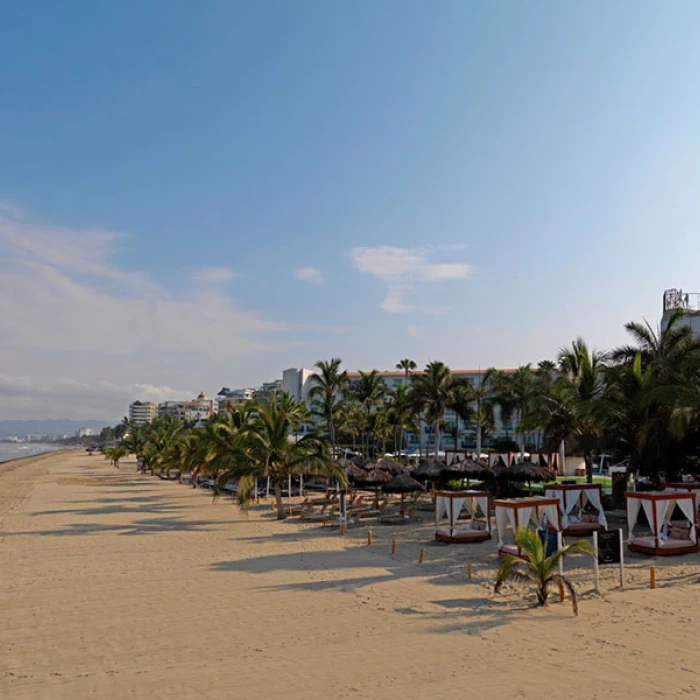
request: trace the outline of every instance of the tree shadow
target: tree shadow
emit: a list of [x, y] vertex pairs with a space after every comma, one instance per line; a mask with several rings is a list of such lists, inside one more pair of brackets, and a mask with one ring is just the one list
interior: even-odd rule
[[199, 520], [186, 520], [174, 517], [168, 517], [137, 520], [131, 523], [123, 524], [77, 523], [50, 530], [34, 530], [22, 532], [2, 532], [3, 536], [31, 536], [35, 535], [60, 537], [67, 536], [77, 536], [112, 532], [117, 534], [130, 536], [155, 534], [162, 532], [204, 532], [213, 530], [211, 521]]

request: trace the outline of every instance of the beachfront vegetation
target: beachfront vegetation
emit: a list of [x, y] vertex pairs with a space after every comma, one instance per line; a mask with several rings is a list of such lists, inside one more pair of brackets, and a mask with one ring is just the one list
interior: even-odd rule
[[344, 472], [332, 458], [329, 442], [321, 432], [310, 433], [300, 438], [291, 437], [310, 418], [305, 405], [292, 399], [284, 393], [266, 403], [245, 405], [214, 416], [197, 426], [189, 425], [170, 416], [156, 418], [148, 426], [130, 426], [122, 444], [105, 450], [105, 456], [113, 460], [118, 452], [121, 458], [130, 452], [136, 453], [139, 470], [169, 476], [174, 472], [180, 481], [187, 473], [194, 488], [201, 477], [208, 480], [216, 495], [234, 484], [239, 504], [245, 509], [249, 505], [258, 481], [269, 479], [276, 499], [277, 516], [281, 519], [286, 517], [282, 499], [282, 491], [289, 478], [301, 475], [318, 475], [336, 481], [343, 487], [346, 483]]
[[[339, 357], [316, 362], [308, 408], [279, 393], [273, 402], [285, 415], [270, 414], [271, 408], [252, 403], [204, 421], [195, 428], [171, 417], [158, 418], [149, 426], [120, 425], [121, 444], [135, 454], [142, 470], [192, 475], [193, 487], [201, 476], [215, 481], [241, 472], [249, 482], [255, 473], [277, 479], [275, 475], [328, 469], [322, 455], [324, 448], [329, 458], [338, 458], [346, 449], [370, 459], [381, 457], [388, 450], [397, 454], [409, 448], [409, 436], [418, 435], [418, 457], [437, 456], [444, 442], [482, 454], [484, 448], [507, 450], [557, 450], [563, 440], [567, 454], [584, 455], [587, 479], [591, 482], [596, 454], [606, 452], [628, 461], [630, 471], [657, 479], [661, 473], [674, 480], [680, 471], [700, 477], [700, 345], [677, 312], [662, 332], [640, 323], [626, 324], [632, 342], [606, 353], [593, 350], [580, 338], [559, 352], [556, 362], [546, 360], [509, 372], [487, 369], [473, 382], [454, 377], [446, 364], [433, 360], [420, 371], [412, 359], [401, 359], [396, 366], [403, 378], [388, 387], [378, 371], [361, 372], [350, 378]], [[299, 448], [281, 457], [263, 457], [260, 445], [267, 439], [270, 455], [282, 455], [272, 447], [271, 432], [264, 440], [261, 431], [266, 420], [280, 420]], [[495, 436], [496, 417], [504, 427], [505, 435]]]
[[578, 615], [578, 608], [575, 588], [569, 580], [558, 571], [560, 560], [571, 552], [579, 551], [593, 555], [594, 551], [591, 545], [584, 540], [580, 540], [567, 546], [562, 547], [547, 557], [543, 543], [537, 533], [523, 528], [518, 531], [515, 538], [515, 542], [521, 549], [525, 559], [510, 555], [506, 555], [501, 564], [497, 576], [493, 592], [498, 593], [506, 582], [524, 582], [534, 585], [538, 603], [543, 606], [547, 604], [551, 591], [551, 587], [555, 584], [563, 585], [568, 591], [571, 598], [574, 615]]

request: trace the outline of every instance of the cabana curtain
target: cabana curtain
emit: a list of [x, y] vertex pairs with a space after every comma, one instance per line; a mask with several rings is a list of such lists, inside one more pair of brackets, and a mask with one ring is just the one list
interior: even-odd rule
[[633, 530], [637, 520], [641, 504], [640, 499], [634, 498], [635, 499], [630, 498], [627, 502], [627, 516], [628, 538], [630, 542], [634, 539]]

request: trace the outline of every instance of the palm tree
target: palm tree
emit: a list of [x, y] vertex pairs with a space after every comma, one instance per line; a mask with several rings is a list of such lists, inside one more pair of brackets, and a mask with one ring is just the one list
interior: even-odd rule
[[513, 392], [512, 381], [508, 374], [500, 370], [490, 369], [490, 388], [493, 395], [492, 401], [499, 408], [499, 413], [500, 421], [505, 431], [506, 440], [510, 442], [509, 426], [516, 411], [516, 404]]
[[675, 368], [683, 359], [687, 351], [698, 346], [698, 341], [693, 339], [691, 328], [686, 325], [679, 325], [685, 316], [685, 310], [680, 308], [673, 311], [665, 328], [654, 330], [649, 323], [628, 322], [625, 327], [635, 344], [620, 347], [611, 352], [611, 359], [614, 363], [623, 364], [630, 364], [638, 353], [641, 355], [642, 367], [646, 367], [652, 364], [656, 365], [657, 370], [662, 371]]
[[336, 403], [340, 396], [347, 386], [348, 380], [347, 372], [340, 369], [342, 361], [340, 358], [333, 358], [328, 361], [318, 361], [314, 365], [319, 371], [311, 375], [310, 379], [313, 384], [308, 396], [315, 400], [316, 408], [326, 422], [331, 448], [334, 452], [335, 446], [335, 429], [334, 420], [336, 408]]
[[605, 399], [605, 385], [603, 378], [605, 367], [605, 354], [589, 350], [583, 339], [578, 338], [570, 348], [561, 350], [559, 354], [559, 364], [562, 375], [553, 382], [550, 396], [543, 406], [550, 429], [555, 425], [560, 437], [570, 435], [577, 439], [578, 447], [583, 453], [586, 467], [587, 482], [592, 483], [594, 457], [605, 427], [608, 405]]
[[121, 445], [110, 447], [104, 449], [104, 458], [109, 459], [112, 464], [115, 468], [119, 468], [119, 463], [121, 459], [125, 457], [129, 454], [129, 450], [125, 446]]
[[504, 583], [510, 581], [529, 582], [535, 585], [538, 604], [542, 606], [547, 605], [552, 584], [560, 582], [567, 588], [571, 596], [574, 615], [578, 615], [578, 607], [576, 593], [572, 583], [564, 576], [558, 573], [559, 561], [571, 551], [580, 551], [593, 555], [593, 548], [584, 540], [580, 540], [570, 545], [562, 547], [547, 558], [543, 544], [536, 532], [523, 528], [518, 531], [515, 538], [516, 543], [527, 558], [526, 562], [512, 555], [506, 555], [498, 571], [494, 592], [498, 594]]
[[396, 369], [404, 371], [404, 386], [408, 387], [409, 382], [409, 378], [410, 372], [416, 370], [417, 366], [416, 362], [408, 358], [404, 358], [397, 363]]
[[471, 393], [475, 406], [474, 416], [476, 427], [476, 448], [477, 460], [481, 460], [481, 455], [484, 429], [487, 425], [490, 426], [494, 425], [493, 403], [490, 399], [492, 390], [490, 384], [495, 370], [491, 368], [481, 374], [478, 382], [471, 387]]
[[297, 441], [290, 440], [290, 433], [298, 426], [301, 414], [297, 402], [284, 393], [280, 402], [272, 401], [258, 407], [256, 419], [251, 427], [236, 433], [235, 440], [230, 443], [222, 462], [224, 468], [217, 480], [217, 488], [231, 479], [239, 479], [238, 501], [242, 508], [246, 508], [250, 502], [256, 480], [269, 477], [274, 489], [278, 519], [284, 519], [286, 515], [282, 498], [282, 490], [290, 475], [307, 474], [319, 474], [337, 480], [345, 489], [346, 481], [344, 472], [331, 458], [326, 440], [316, 433], [308, 434]]
[[440, 422], [448, 405], [452, 384], [452, 379], [449, 367], [440, 361], [432, 361], [426, 365], [424, 372], [413, 377], [413, 391], [417, 404], [422, 407], [428, 420], [434, 427], [435, 440], [434, 455], [437, 460], [440, 447]]
[[378, 405], [385, 395], [386, 390], [386, 386], [382, 378], [374, 368], [370, 373], [359, 372], [359, 380], [352, 386], [352, 396], [365, 408], [365, 421], [366, 429], [365, 433], [367, 442], [367, 454], [369, 451], [369, 442], [370, 434], [373, 434], [373, 423], [375, 422], [372, 416], [373, 409]]
[[452, 409], [455, 413], [455, 428], [454, 432], [455, 442], [454, 441], [455, 449], [459, 449], [460, 427], [460, 418], [465, 424], [471, 421], [474, 415], [474, 410], [472, 406], [473, 400], [473, 394], [471, 384], [464, 380], [458, 379], [453, 381], [448, 401], [448, 408]]
[[398, 434], [398, 445], [394, 452], [399, 452], [403, 450], [405, 439], [405, 430], [411, 426], [413, 415], [413, 406], [409, 391], [405, 385], [398, 384], [389, 390], [389, 408], [392, 414], [392, 421]]

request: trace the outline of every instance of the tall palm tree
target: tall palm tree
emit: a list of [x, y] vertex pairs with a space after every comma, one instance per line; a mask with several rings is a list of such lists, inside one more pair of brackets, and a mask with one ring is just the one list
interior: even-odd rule
[[256, 481], [260, 478], [269, 477], [275, 493], [277, 515], [278, 519], [284, 519], [286, 515], [282, 498], [283, 487], [291, 475], [308, 474], [318, 474], [337, 480], [345, 489], [346, 481], [344, 472], [331, 458], [326, 440], [316, 433], [308, 434], [297, 441], [290, 440], [290, 433], [299, 425], [300, 413], [297, 403], [285, 394], [280, 402], [272, 401], [259, 407], [256, 419], [250, 429], [236, 433], [235, 444], [229, 444], [224, 469], [217, 479], [217, 486], [233, 479], [239, 479], [238, 501], [244, 509], [250, 502]]
[[373, 431], [373, 426], [374, 420], [372, 414], [373, 409], [380, 403], [386, 392], [386, 386], [382, 378], [377, 371], [374, 369], [367, 373], [360, 371], [358, 381], [352, 386], [352, 395], [359, 403], [363, 405], [365, 412], [366, 435], [367, 441], [367, 449], [369, 452], [369, 438]]
[[603, 353], [589, 350], [583, 339], [579, 338], [570, 347], [562, 349], [559, 354], [559, 363], [562, 374], [552, 385], [551, 397], [544, 408], [549, 414], [549, 422], [559, 426], [561, 431], [576, 438], [579, 449], [583, 452], [586, 468], [587, 483], [592, 483], [594, 457], [605, 427], [608, 405], [605, 399], [605, 385], [604, 381], [605, 357]]
[[473, 399], [473, 394], [471, 384], [465, 380], [457, 379], [453, 381], [448, 401], [448, 408], [452, 409], [455, 413], [455, 428], [454, 432], [455, 442], [455, 449], [459, 449], [460, 427], [460, 418], [465, 424], [474, 418]]
[[408, 358], [404, 358], [396, 364], [396, 369], [404, 371], [404, 386], [408, 388], [410, 372], [416, 370], [417, 366], [416, 362]]
[[389, 399], [389, 407], [393, 417], [393, 423], [398, 434], [398, 444], [396, 452], [400, 452], [404, 449], [405, 435], [405, 431], [411, 426], [413, 415], [413, 405], [409, 391], [405, 385], [400, 384], [391, 388], [388, 393]]
[[438, 458], [440, 447], [440, 424], [448, 404], [452, 385], [452, 377], [449, 367], [440, 361], [432, 361], [426, 365], [424, 372], [413, 377], [413, 392], [418, 404], [423, 407], [427, 419], [434, 428], [435, 439], [434, 456]]
[[336, 441], [334, 420], [337, 402], [347, 386], [348, 380], [347, 372], [341, 369], [342, 359], [333, 357], [330, 361], [319, 361], [314, 364], [318, 371], [311, 375], [310, 379], [313, 385], [309, 393], [310, 398], [314, 400], [318, 411], [324, 419], [327, 427], [331, 448], [334, 452]]
[[686, 325], [681, 325], [686, 311], [680, 308], [673, 311], [665, 328], [653, 329], [649, 323], [628, 322], [624, 327], [631, 336], [634, 344], [620, 347], [612, 351], [611, 359], [614, 363], [629, 364], [633, 361], [638, 352], [641, 356], [642, 368], [655, 363], [657, 371], [664, 371], [675, 368], [683, 359], [687, 351], [698, 347], [698, 341], [693, 339], [691, 328]]
[[513, 390], [512, 381], [508, 374], [500, 370], [490, 369], [490, 386], [493, 396], [492, 401], [498, 407], [500, 420], [505, 432], [506, 441], [510, 441], [509, 427], [516, 411], [516, 403]]
[[551, 555], [547, 556], [542, 542], [536, 532], [522, 528], [516, 534], [515, 541], [527, 558], [525, 561], [512, 555], [507, 555], [500, 566], [493, 592], [498, 593], [504, 584], [509, 581], [529, 582], [534, 584], [539, 605], [547, 605], [552, 585], [561, 582], [568, 590], [571, 596], [574, 615], [578, 615], [578, 607], [575, 589], [570, 581], [558, 572], [559, 561], [569, 553], [575, 551], [580, 551], [593, 555], [593, 549], [585, 540], [581, 540], [559, 549]]
[[493, 403], [490, 399], [492, 391], [491, 386], [491, 380], [495, 370], [491, 368], [480, 374], [478, 382], [471, 386], [471, 390], [472, 398], [475, 405], [474, 417], [476, 429], [476, 448], [477, 460], [481, 459], [483, 436], [485, 426], [494, 424], [493, 408]]

